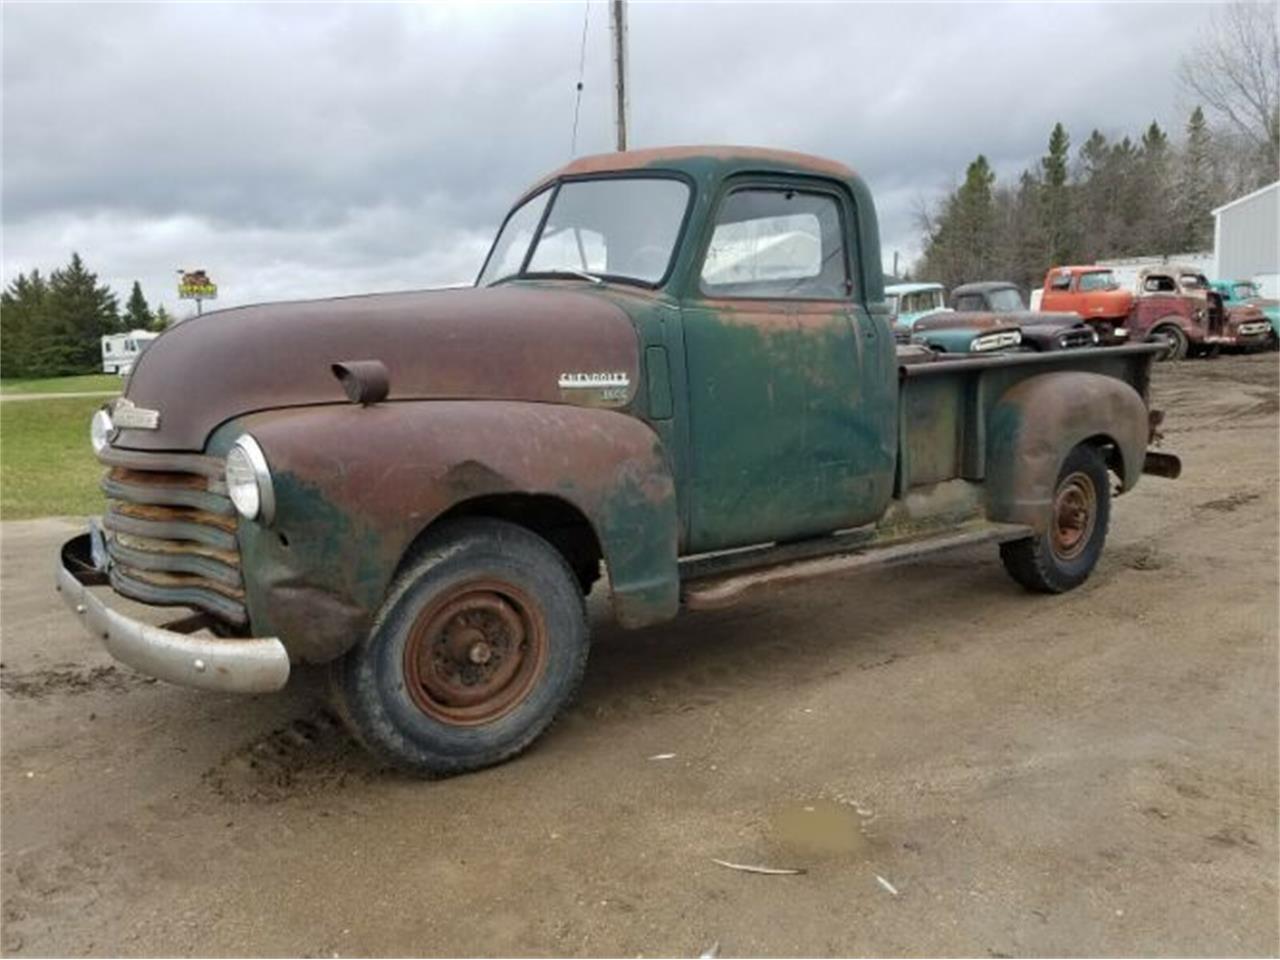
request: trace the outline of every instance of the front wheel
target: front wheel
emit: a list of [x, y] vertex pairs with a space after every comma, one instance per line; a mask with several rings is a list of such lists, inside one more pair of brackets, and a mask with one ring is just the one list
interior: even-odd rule
[[369, 635], [334, 666], [332, 680], [338, 709], [358, 739], [374, 753], [413, 773], [442, 776], [494, 765], [521, 752], [546, 730], [577, 689], [585, 670], [589, 641], [583, 598], [574, 574], [558, 551], [536, 534], [506, 521], [476, 518], [449, 522], [430, 536], [414, 563], [397, 579]]
[[1110, 491], [1108, 470], [1100, 452], [1089, 445], [1078, 445], [1069, 452], [1060, 469], [1049, 511], [1047, 528], [1039, 535], [1001, 545], [1001, 559], [1012, 578], [1028, 590], [1047, 593], [1062, 593], [1077, 587], [1086, 580], [1096, 565], [1103, 549], [1109, 524]]
[[1169, 345], [1166, 351], [1157, 358], [1160, 360], [1177, 361], [1182, 360], [1187, 356], [1189, 348], [1189, 341], [1182, 329], [1174, 325], [1167, 325], [1159, 328], [1153, 333], [1153, 337], [1163, 337], [1167, 340]]

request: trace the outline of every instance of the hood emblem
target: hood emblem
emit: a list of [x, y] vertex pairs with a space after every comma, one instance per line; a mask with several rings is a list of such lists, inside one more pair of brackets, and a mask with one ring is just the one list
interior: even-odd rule
[[598, 407], [620, 407], [626, 404], [629, 396], [630, 378], [626, 372], [606, 372], [566, 372], [560, 374], [558, 381], [561, 397], [565, 402]]
[[110, 410], [111, 422], [119, 429], [156, 430], [160, 427], [160, 411], [138, 407], [129, 400], [123, 397], [116, 400]]

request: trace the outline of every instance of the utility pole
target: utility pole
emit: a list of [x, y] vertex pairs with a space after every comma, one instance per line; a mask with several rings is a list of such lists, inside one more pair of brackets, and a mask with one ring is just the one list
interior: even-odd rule
[[615, 92], [616, 149], [620, 152], [627, 150], [627, 130], [628, 108], [626, 89], [627, 66], [626, 25], [626, 0], [610, 0], [611, 24], [613, 39], [613, 57]]

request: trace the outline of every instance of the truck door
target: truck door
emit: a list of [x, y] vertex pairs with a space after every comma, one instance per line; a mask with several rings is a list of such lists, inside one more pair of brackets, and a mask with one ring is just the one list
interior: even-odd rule
[[683, 324], [689, 397], [691, 464], [689, 550], [702, 551], [819, 534], [871, 521], [883, 511], [890, 494], [895, 453], [897, 388], [892, 337], [884, 318], [873, 318], [863, 306], [855, 273], [856, 251], [849, 249], [854, 213], [849, 197], [836, 186], [819, 180], [779, 178], [736, 180], [722, 193], [692, 284], [697, 290], [686, 301]]

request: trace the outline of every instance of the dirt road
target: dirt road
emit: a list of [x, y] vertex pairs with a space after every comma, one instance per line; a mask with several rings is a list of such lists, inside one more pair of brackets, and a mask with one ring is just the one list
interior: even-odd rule
[[[1154, 397], [1168, 412], [1168, 447], [1185, 458], [1180, 482], [1148, 478], [1114, 505], [1111, 540], [1099, 570], [1084, 588], [1063, 597], [1032, 597], [1013, 586], [990, 548], [885, 572], [815, 581], [741, 607], [630, 635], [602, 624], [581, 701], [525, 758], [477, 775], [424, 784], [375, 768], [349, 743], [324, 708], [319, 675], [299, 674], [283, 696], [246, 699], [175, 689], [114, 666], [56, 601], [50, 582], [54, 548], [76, 525], [54, 520], [3, 525], [2, 813], [3, 953], [32, 954], [486, 954], [697, 955], [718, 940], [723, 954], [1197, 954], [1274, 955], [1277, 951], [1277, 360], [1273, 355], [1161, 366]], [[712, 859], [806, 869], [794, 876], [754, 876], [715, 865]]]

